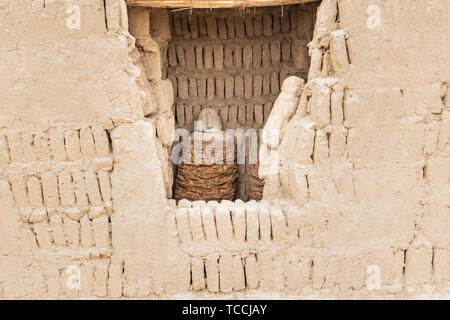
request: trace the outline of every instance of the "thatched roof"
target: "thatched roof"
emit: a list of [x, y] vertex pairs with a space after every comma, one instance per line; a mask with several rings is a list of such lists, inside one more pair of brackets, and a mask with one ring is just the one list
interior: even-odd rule
[[226, 8], [247, 7], [270, 6], [277, 6], [284, 5], [305, 3], [312, 2], [317, 2], [321, 0], [317, 0], [245, 0], [186, 0], [182, 1], [178, 0], [127, 0], [127, 4], [130, 6], [161, 7], [168, 8]]

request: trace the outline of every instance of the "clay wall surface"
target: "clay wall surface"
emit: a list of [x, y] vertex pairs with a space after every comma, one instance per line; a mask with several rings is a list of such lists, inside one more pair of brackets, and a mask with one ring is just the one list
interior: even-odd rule
[[[186, 99], [172, 101], [173, 89], [179, 98], [179, 85], [172, 87], [165, 78], [182, 71], [164, 63], [164, 48], [192, 42], [181, 34], [167, 34], [159, 27], [168, 13], [158, 21], [142, 15], [149, 28], [130, 24], [124, 0], [79, 0], [69, 4], [62, 1], [0, 0], [0, 75], [0, 299], [35, 298], [115, 298], [219, 297], [236, 298], [282, 297], [337, 298], [448, 297], [450, 280], [449, 233], [450, 166], [449, 161], [450, 67], [446, 57], [450, 56], [450, 2], [442, 1], [323, 0], [316, 13], [313, 37], [308, 47], [310, 68], [300, 68], [298, 75], [309, 74], [304, 83], [293, 77], [287, 82], [298, 86], [295, 92], [267, 96], [274, 104], [265, 127], [278, 127], [282, 133], [278, 140], [263, 140], [264, 160], [278, 154], [279, 171], [266, 174], [263, 202], [194, 202], [169, 200], [171, 187], [169, 158], [179, 102], [189, 107], [189, 80]], [[245, 98], [239, 107], [264, 103]], [[291, 45], [291, 59], [298, 54]], [[191, 74], [204, 74], [194, 69]]]

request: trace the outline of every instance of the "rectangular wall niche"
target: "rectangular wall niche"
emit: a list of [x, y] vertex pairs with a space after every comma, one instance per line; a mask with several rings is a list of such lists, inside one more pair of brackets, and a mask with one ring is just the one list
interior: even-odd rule
[[[317, 6], [317, 2], [297, 5], [240, 9], [200, 9], [176, 11], [169, 11], [170, 41], [163, 43], [161, 47], [162, 76], [172, 82], [175, 96], [174, 111], [177, 127], [194, 131], [194, 121], [203, 108], [211, 107], [217, 110], [224, 129], [262, 129], [271, 111], [274, 102], [280, 92], [281, 84], [286, 77], [293, 75], [306, 79], [310, 64], [307, 45], [312, 39]], [[250, 180], [250, 164], [239, 165], [237, 199], [248, 200]], [[150, 17], [159, 15], [162, 9], [150, 8]], [[158, 34], [152, 35], [153, 39], [158, 38]], [[152, 34], [152, 25], [150, 20], [150, 30]]]

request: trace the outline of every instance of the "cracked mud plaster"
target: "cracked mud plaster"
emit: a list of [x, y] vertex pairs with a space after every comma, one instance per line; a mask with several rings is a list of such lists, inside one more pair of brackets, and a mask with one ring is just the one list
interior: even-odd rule
[[[91, 0], [81, 4], [82, 26], [77, 32], [66, 28], [65, 3], [58, 1], [29, 1], [0, 5], [0, 57], [5, 63], [0, 92], [7, 92], [0, 116], [0, 298], [165, 298], [187, 293], [195, 297], [270, 297], [274, 292], [283, 297], [342, 297], [369, 298], [430, 296], [445, 297], [450, 282], [449, 237], [449, 155], [450, 69], [443, 56], [450, 50], [445, 39], [449, 11], [436, 1], [410, 8], [380, 4], [383, 21], [378, 30], [367, 29], [366, 1], [322, 0], [315, 17], [307, 13], [280, 17], [263, 10], [261, 16], [169, 15], [165, 9], [141, 11], [129, 21], [125, 1]], [[212, 103], [218, 99], [241, 99], [220, 114], [225, 125], [263, 127], [287, 75], [272, 66], [285, 63], [296, 68], [305, 83], [294, 105], [279, 113], [282, 134], [276, 142], [265, 145], [279, 152], [280, 173], [267, 178], [263, 201], [192, 202], [167, 200], [171, 191], [170, 137], [175, 125], [187, 127], [201, 108], [190, 100]], [[309, 40], [309, 50], [295, 41], [243, 46], [241, 50], [227, 48], [234, 41], [245, 41], [247, 37], [271, 37], [295, 31], [300, 40]], [[192, 74], [215, 70], [206, 79], [188, 79], [181, 71], [196, 64]], [[259, 68], [268, 72], [241, 77], [226, 72], [235, 66], [250, 72]], [[73, 270], [79, 270], [81, 281], [79, 290], [67, 285]], [[201, 50], [185, 47], [188, 41], [213, 40]], [[379, 279], [379, 289], [371, 290], [375, 276]], [[241, 100], [263, 99], [244, 103], [246, 112], [241, 111]], [[309, 54], [310, 64], [299, 58]]]

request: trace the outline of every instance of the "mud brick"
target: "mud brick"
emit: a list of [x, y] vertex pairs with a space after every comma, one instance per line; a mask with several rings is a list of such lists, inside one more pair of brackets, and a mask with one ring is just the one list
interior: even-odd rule
[[246, 259], [245, 268], [245, 272], [247, 287], [250, 289], [254, 289], [258, 288], [259, 284], [259, 275], [258, 277], [259, 271], [258, 265], [255, 254], [250, 254]]
[[254, 25], [254, 36], [258, 36], [256, 37], [262, 36], [263, 31], [263, 27], [262, 16], [260, 15], [256, 15], [253, 17]]
[[195, 70], [196, 68], [196, 59], [195, 50], [194, 46], [190, 45], [186, 47], [185, 48], [186, 66], [187, 70]]
[[67, 130], [65, 133], [65, 139], [66, 153], [69, 161], [75, 161], [81, 159], [81, 154], [80, 143], [79, 134], [78, 130]]
[[66, 173], [67, 174], [61, 174], [58, 178], [58, 186], [61, 202], [61, 204], [65, 207], [73, 207], [75, 204], [75, 199], [74, 188], [71, 175]]
[[252, 60], [254, 69], [255, 68], [257, 68], [261, 67], [262, 59], [262, 50], [261, 45], [254, 45], [252, 49], [253, 49], [253, 53], [252, 57], [253, 61]]
[[263, 109], [264, 115], [264, 123], [267, 122], [267, 118], [268, 119], [273, 106], [272, 102], [268, 102], [264, 104], [263, 108], [264, 110]]
[[275, 13], [273, 16], [272, 21], [273, 19], [272, 25], [273, 23], [272, 30], [273, 34], [278, 34], [280, 32], [281, 26], [281, 18], [279, 14]]
[[[34, 136], [34, 142], [35, 148], [37, 155], [39, 161], [46, 161], [51, 160], [51, 156], [50, 149], [49, 140], [47, 135], [40, 133], [36, 133]], [[95, 149], [93, 153], [94, 155], [95, 153]], [[93, 146], [93, 141], [92, 143], [92, 148]], [[12, 157], [11, 160], [12, 162]]]
[[193, 109], [193, 113], [194, 121], [196, 121], [197, 120], [199, 115], [201, 111], [201, 106], [199, 105], [195, 105]]
[[244, 19], [240, 16], [236, 16], [235, 18], [234, 16], [235, 26], [236, 36], [239, 38], [245, 38], [245, 30]]
[[291, 58], [291, 45], [290, 41], [283, 41], [281, 50], [282, 54], [282, 60], [285, 61], [289, 61]]
[[215, 94], [215, 79], [213, 78], [207, 78], [207, 100], [212, 101], [210, 100], [214, 100]]
[[197, 258], [192, 258], [191, 261], [192, 286], [193, 291], [199, 291], [205, 289], [206, 285], [204, 274], [204, 270], [205, 268], [203, 259]]
[[231, 47], [230, 46], [226, 46], [225, 48], [224, 59], [224, 66], [228, 68], [232, 67], [233, 65], [233, 51]]
[[88, 196], [87, 198], [86, 184], [84, 178], [84, 176], [82, 172], [74, 172], [72, 175], [74, 183], [77, 206], [82, 207], [86, 207], [89, 205]]
[[221, 241], [232, 241], [233, 239], [233, 229], [231, 219], [231, 215], [228, 209], [222, 206], [220, 206], [216, 208], [216, 212], [215, 213], [217, 229], [220, 242]]
[[[21, 207], [28, 207], [27, 190], [24, 176], [20, 174], [9, 175], [9, 181], [11, 185], [11, 189], [15, 200], [17, 205]], [[57, 189], [56, 187], [56, 191], [57, 193]]]
[[247, 104], [246, 107], [246, 125], [249, 126], [253, 126], [254, 120], [254, 108], [253, 104]]
[[182, 29], [182, 18], [180, 13], [174, 13], [173, 15], [173, 19], [174, 31], [175, 35], [181, 36], [183, 34]]
[[105, 261], [101, 260], [95, 263], [94, 276], [94, 294], [98, 297], [105, 297], [107, 293], [107, 287], [108, 273], [109, 261]]
[[234, 38], [235, 36], [235, 27], [234, 18], [232, 15], [228, 15], [226, 18], [227, 34], [229, 39], [230, 38]]
[[227, 99], [231, 99], [234, 95], [234, 77], [232, 76], [230, 76], [226, 78], [225, 83], [225, 98]]
[[181, 67], [185, 67], [186, 65], [186, 61], [185, 52], [183, 47], [179, 45], [176, 45], [176, 51], [177, 55], [178, 63], [180, 66]]
[[80, 224], [76, 221], [73, 220], [66, 216], [63, 217], [63, 222], [64, 230], [67, 240], [70, 249], [75, 250], [79, 248], [80, 244]]
[[242, 47], [238, 46], [234, 48], [234, 64], [236, 68], [242, 68], [243, 62], [243, 58]]
[[289, 12], [290, 27], [293, 31], [297, 29], [298, 10], [292, 9]]
[[189, 97], [193, 98], [197, 97], [197, 80], [195, 79], [189, 79]]
[[242, 76], [238, 75], [235, 75], [235, 86], [234, 84], [235, 89], [235, 93], [236, 97], [241, 98], [245, 97], [244, 96], [244, 82]]
[[267, 42], [262, 45], [262, 66], [266, 68], [271, 66], [271, 57], [270, 46], [268, 42]]
[[281, 31], [285, 33], [289, 32], [290, 30], [290, 22], [289, 15], [285, 13], [284, 13], [282, 17], [281, 18]]
[[206, 23], [205, 17], [201, 16], [198, 16], [198, 24], [199, 34], [202, 36], [206, 36], [208, 35]]
[[211, 254], [207, 256], [205, 264], [206, 275], [207, 285], [208, 291], [214, 293], [219, 292], [219, 275], [218, 258], [216, 254]]
[[188, 18], [187, 14], [183, 13], [181, 17], [182, 29], [182, 34], [184, 39], [191, 39], [191, 35], [188, 22]]
[[184, 127], [185, 123], [185, 119], [184, 112], [185, 106], [183, 105], [177, 105], [175, 109], [176, 110], [177, 126], [180, 127]]
[[202, 70], [204, 66], [203, 65], [203, 47], [199, 46], [196, 46], [195, 49], [195, 54], [196, 66], [198, 70]]
[[249, 206], [247, 209], [247, 242], [250, 243], [256, 243], [259, 239], [259, 227], [258, 208], [255, 206]]
[[226, 124], [228, 122], [228, 118], [229, 108], [227, 107], [221, 107], [220, 110], [220, 116], [223, 124]]
[[65, 237], [65, 233], [63, 225], [63, 220], [61, 216], [57, 214], [54, 214], [50, 219], [50, 225], [52, 229], [52, 234], [55, 245], [59, 247], [65, 247], [67, 244]]
[[267, 14], [264, 14], [262, 19], [263, 27], [263, 35], [266, 36], [271, 36], [272, 34], [272, 15], [269, 13], [265, 13]]
[[102, 204], [102, 200], [100, 192], [99, 185], [96, 173], [92, 171], [87, 171], [85, 174], [85, 178], [86, 188], [90, 204], [94, 206], [99, 206]]
[[174, 101], [177, 96], [178, 92], [178, 87], [177, 89], [178, 84], [177, 83], [177, 78], [176, 80], [175, 76], [169, 76], [168, 79], [171, 83], [173, 88], [173, 100], [174, 98]]
[[197, 39], [199, 35], [198, 19], [196, 15], [189, 14], [188, 16], [188, 20], [192, 39]]
[[301, 70], [308, 70], [309, 57], [308, 52], [308, 48], [302, 42], [298, 40], [294, 40], [292, 44], [292, 53], [296, 69]]
[[261, 127], [262, 126], [264, 122], [263, 109], [263, 105], [256, 105], [254, 106], [255, 124], [259, 127]]
[[174, 45], [170, 45], [168, 48], [168, 62], [169, 66], [174, 67], [176, 67], [178, 63], [177, 61], [177, 57], [176, 46]]
[[251, 68], [252, 64], [252, 59], [253, 55], [252, 51], [252, 46], [250, 45], [246, 45], [243, 50], [243, 65], [245, 70], [249, 70]]
[[186, 105], [184, 109], [185, 109], [185, 124], [189, 126], [192, 124], [193, 124], [194, 120], [193, 113], [193, 109], [191, 105]]
[[41, 183], [39, 178], [35, 176], [32, 176], [28, 178], [27, 183], [28, 197], [28, 201], [29, 205], [35, 208], [39, 208], [43, 205], [42, 192]]
[[214, 65], [213, 52], [213, 50], [211, 46], [205, 46], [204, 51], [204, 65], [206, 69], [212, 69]]
[[108, 157], [110, 154], [110, 144], [108, 135], [106, 131], [102, 127], [98, 126], [95, 126], [91, 128], [94, 139], [94, 143], [96, 151], [96, 155], [99, 157]]
[[98, 248], [102, 248], [109, 247], [110, 240], [109, 233], [109, 217], [104, 215], [92, 220], [93, 221], [93, 229], [94, 237], [97, 249]]
[[64, 140], [64, 131], [60, 129], [55, 128], [50, 130], [49, 134], [51, 150], [52, 150], [52, 156], [55, 161], [59, 161], [61, 162], [66, 161], [65, 143]]
[[232, 105], [229, 110], [228, 117], [228, 122], [233, 125], [237, 123], [237, 119], [238, 107], [236, 105]]
[[232, 291], [233, 287], [233, 257], [231, 253], [225, 252], [220, 254], [219, 264], [220, 284], [219, 286], [222, 293], [229, 293]]
[[245, 18], [245, 28], [246, 34], [248, 37], [252, 37], [254, 36], [254, 32], [253, 19], [251, 15], [246, 15]]
[[270, 74], [264, 74], [263, 77], [263, 95], [269, 95], [270, 93]]
[[215, 46], [213, 50], [214, 54], [214, 66], [217, 72], [223, 70], [224, 49], [223, 45], [217, 45], [219, 46]]
[[41, 175], [41, 180], [43, 191], [44, 201], [46, 206], [52, 208], [58, 207], [59, 201], [58, 184], [56, 175], [50, 172], [46, 172]]
[[280, 40], [275, 40], [270, 43], [270, 48], [271, 60], [272, 64], [278, 64], [281, 60], [281, 44]]
[[186, 76], [179, 76], [177, 80], [178, 86], [178, 96], [179, 98], [184, 100], [189, 98], [189, 92], [188, 85], [188, 81]]
[[232, 271], [233, 277], [233, 289], [236, 291], [244, 290], [245, 288], [245, 272], [240, 254], [235, 256], [233, 256], [233, 267]]
[[204, 99], [206, 98], [207, 89], [206, 88], [206, 79], [198, 79], [197, 82], [197, 87], [198, 97]]
[[244, 82], [244, 95], [245, 99], [249, 99], [252, 97], [253, 93], [253, 77], [250, 75], [245, 75]]
[[277, 72], [273, 72], [272, 74], [271, 72], [271, 93], [274, 95], [278, 95], [280, 90], [279, 79], [279, 75]]
[[253, 88], [253, 97], [256, 98], [260, 97], [262, 93], [262, 75], [254, 75], [253, 80], [254, 81]]
[[188, 209], [189, 224], [193, 240], [198, 243], [199, 243], [205, 240], [201, 218], [201, 208], [199, 207], [194, 207]]
[[44, 222], [32, 224], [34, 232], [36, 235], [36, 239], [38, 244], [40, 248], [49, 249], [52, 247], [52, 242], [50, 237], [48, 224], [46, 221]]
[[218, 20], [218, 26], [219, 38], [223, 40], [226, 39], [227, 39], [227, 29], [226, 22], [224, 17], [219, 17]]
[[218, 34], [217, 23], [217, 19], [215, 16], [211, 15], [207, 15], [206, 18], [206, 23], [207, 33], [210, 39], [216, 39]]
[[193, 239], [190, 230], [189, 225], [188, 214], [187, 216], [188, 209], [186, 208], [183, 208], [176, 210], [176, 222], [178, 237], [181, 243], [186, 243]]
[[224, 98], [224, 97], [225, 91], [224, 93], [225, 87], [225, 83], [224, 79], [216, 79], [215, 84], [216, 96], [219, 98]]
[[100, 170], [98, 172], [98, 177], [101, 194], [103, 201], [107, 202], [112, 200], [111, 189], [111, 185], [108, 171]]
[[243, 105], [238, 108], [238, 120], [239, 124], [243, 125], [243, 127], [246, 123], [246, 107], [247, 106]]

